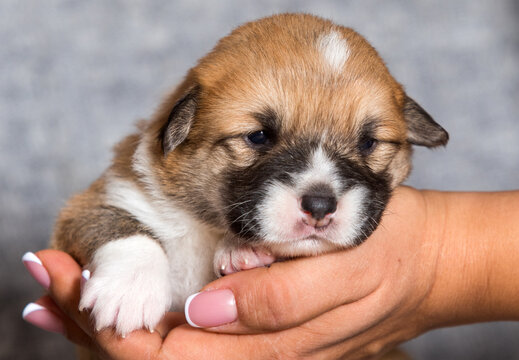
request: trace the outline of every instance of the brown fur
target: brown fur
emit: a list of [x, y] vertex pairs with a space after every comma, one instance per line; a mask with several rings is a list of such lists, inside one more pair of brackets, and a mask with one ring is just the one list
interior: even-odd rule
[[[220, 41], [213, 51], [203, 58], [171, 96], [164, 102], [146, 131], [158, 135], [176, 101], [191, 87], [200, 85], [202, 89], [199, 99], [196, 119], [186, 141], [178, 147], [174, 153], [164, 159], [158, 143], [152, 144], [157, 175], [162, 181], [164, 193], [173, 193], [188, 200], [202, 196], [212, 198], [218, 208], [217, 184], [220, 175], [230, 161], [246, 166], [254, 162], [257, 155], [243, 144], [240, 136], [262, 128], [251, 114], [263, 111], [267, 103], [283, 118], [281, 132], [287, 134], [293, 132], [313, 134], [319, 133], [323, 127], [333, 130], [332, 135], [339, 150], [344, 153], [351, 152], [363, 124], [369, 118], [377, 118], [381, 126], [377, 127], [377, 137], [382, 141], [375, 154], [369, 157], [367, 165], [375, 171], [386, 171], [393, 177], [395, 185], [401, 182], [409, 172], [410, 146], [407, 142], [407, 129], [402, 112], [405, 96], [402, 88], [391, 76], [375, 50], [359, 35], [350, 29], [341, 27], [311, 15], [290, 15], [286, 14], [265, 19], [242, 26]], [[332, 30], [340, 31], [346, 37], [350, 50], [346, 75], [336, 76], [325, 66], [315, 47], [315, 38]], [[233, 157], [221, 147], [213, 145], [221, 138], [227, 138]], [[257, 54], [248, 47], [251, 41], [264, 50]], [[308, 39], [306, 45], [293, 39], [294, 32], [301, 39]]]
[[92, 256], [95, 250], [108, 241], [136, 234], [143, 234], [153, 238], [153, 233], [130, 214], [122, 209], [107, 205], [103, 202], [104, 192], [103, 187], [105, 179], [101, 178], [92, 185], [89, 190], [70, 199], [67, 205], [62, 211], [58, 220], [52, 242], [52, 247], [65, 250], [69, 253], [81, 264], [86, 264]]

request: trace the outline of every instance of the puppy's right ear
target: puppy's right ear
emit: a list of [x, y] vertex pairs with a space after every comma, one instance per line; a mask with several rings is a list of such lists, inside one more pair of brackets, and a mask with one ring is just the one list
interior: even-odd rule
[[167, 122], [161, 130], [160, 135], [164, 155], [166, 155], [174, 149], [186, 139], [194, 120], [197, 107], [197, 102], [200, 90], [200, 86], [196, 85], [191, 87], [176, 103], [171, 111]]

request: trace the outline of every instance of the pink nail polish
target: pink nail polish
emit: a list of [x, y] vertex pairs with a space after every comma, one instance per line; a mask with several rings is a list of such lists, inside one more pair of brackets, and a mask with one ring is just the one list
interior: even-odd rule
[[27, 269], [31, 275], [40, 285], [46, 289], [48, 289], [50, 285], [50, 278], [47, 271], [43, 266], [39, 258], [35, 254], [31, 252], [27, 252], [22, 256], [22, 261]]
[[54, 314], [50, 311], [44, 307], [38, 304], [34, 303], [29, 303], [24, 309], [22, 315], [23, 319], [31, 324], [44, 330], [57, 333], [64, 334], [65, 329], [62, 321]]
[[231, 290], [227, 289], [200, 292], [192, 295], [186, 300], [185, 309], [185, 313], [186, 319], [191, 326], [205, 328], [218, 326], [235, 321], [238, 317], [235, 299]]

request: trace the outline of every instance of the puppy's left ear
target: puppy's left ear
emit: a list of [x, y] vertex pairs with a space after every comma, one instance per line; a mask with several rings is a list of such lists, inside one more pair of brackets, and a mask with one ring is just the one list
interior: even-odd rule
[[200, 87], [196, 85], [189, 88], [184, 94], [176, 103], [171, 111], [167, 122], [162, 129], [160, 135], [160, 139], [162, 143], [162, 146], [165, 156], [183, 142], [187, 137], [195, 118], [198, 98], [200, 91]]
[[406, 96], [406, 98], [403, 110], [404, 118], [407, 124], [408, 130], [408, 140], [411, 144], [430, 147], [435, 147], [447, 144], [449, 137], [448, 133], [437, 123], [434, 120], [423, 108], [410, 97]]

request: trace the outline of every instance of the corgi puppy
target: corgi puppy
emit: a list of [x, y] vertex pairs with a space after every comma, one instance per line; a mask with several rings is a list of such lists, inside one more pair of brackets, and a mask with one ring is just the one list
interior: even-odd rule
[[402, 86], [394, 79], [373, 47], [353, 30], [311, 15], [283, 14], [254, 21], [239, 27], [221, 41], [190, 70], [184, 80], [165, 100], [151, 119], [139, 123], [137, 132], [127, 137], [116, 146], [112, 165], [86, 191], [73, 197], [59, 215], [52, 239], [52, 247], [68, 252], [92, 274], [82, 291], [80, 308], [90, 310], [97, 329], [113, 327], [121, 336], [141, 327], [153, 330], [168, 309], [181, 310], [187, 297], [218, 276], [270, 264], [279, 259], [315, 255], [361, 244], [376, 228], [393, 189], [405, 179], [410, 170], [412, 145], [434, 147], [447, 144], [448, 134], [425, 110], [406, 94]]

